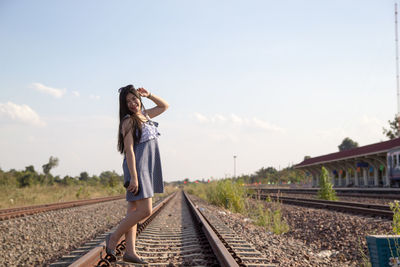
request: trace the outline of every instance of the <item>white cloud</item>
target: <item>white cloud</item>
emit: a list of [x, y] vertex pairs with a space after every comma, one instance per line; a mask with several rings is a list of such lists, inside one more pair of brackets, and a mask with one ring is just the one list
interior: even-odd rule
[[202, 122], [207, 122], [209, 121], [207, 117], [199, 113], [194, 113], [195, 118], [199, 121]]
[[23, 104], [24, 105], [20, 105], [10, 102], [6, 102], [8, 103], [0, 103], [0, 118], [3, 118], [8, 119], [13, 121], [22, 122], [22, 123], [37, 126], [45, 126], [46, 124], [39, 116], [34, 110], [27, 105]]
[[232, 143], [238, 143], [240, 139], [238, 136], [232, 133], [208, 133], [207, 136], [214, 140], [218, 142], [223, 141], [228, 141]]
[[274, 125], [270, 123], [254, 117], [252, 120], [253, 123], [259, 128], [264, 129], [269, 131], [280, 132], [284, 133], [285, 132], [284, 129], [278, 126]]
[[91, 94], [90, 97], [90, 99], [99, 100], [100, 98], [100, 96]]
[[59, 89], [46, 86], [40, 83], [32, 83], [33, 88], [38, 91], [44, 93], [51, 95], [56, 98], [60, 98], [66, 93], [66, 89]]
[[215, 125], [226, 123], [230, 124], [231, 127], [236, 127], [240, 126], [247, 127], [251, 127], [272, 132], [286, 133], [284, 129], [278, 126], [263, 120], [255, 117], [251, 118], [243, 118], [237, 115], [233, 114], [227, 117], [220, 114], [216, 114], [209, 117], [202, 114], [196, 112], [194, 115], [196, 119], [200, 122], [205, 123], [212, 123]]
[[234, 114], [231, 114], [231, 119], [234, 123], [241, 124], [243, 121], [243, 119], [238, 116]]
[[211, 118], [211, 121], [216, 122], [218, 121], [223, 122], [227, 121], [227, 120], [223, 115], [217, 114], [215, 115]]
[[72, 91], [72, 94], [77, 97], [80, 97], [80, 93], [77, 91]]

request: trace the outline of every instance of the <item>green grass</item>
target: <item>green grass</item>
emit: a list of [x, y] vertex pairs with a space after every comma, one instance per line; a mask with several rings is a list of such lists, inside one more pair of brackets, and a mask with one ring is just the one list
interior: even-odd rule
[[[243, 214], [244, 216], [252, 218], [255, 224], [263, 227], [268, 231], [278, 234], [282, 234], [289, 231], [289, 227], [285, 220], [283, 219], [281, 209], [281, 203], [277, 202], [273, 202], [269, 199], [269, 203], [257, 201], [259, 203], [256, 207], [254, 203], [250, 203], [246, 196], [247, 194], [246, 188], [239, 183], [236, 183], [229, 179], [224, 180], [214, 181], [208, 183], [197, 183], [199, 184], [192, 183], [186, 186], [185, 189], [189, 194], [194, 194], [210, 203], [220, 207], [223, 207], [233, 212]], [[264, 206], [268, 203], [268, 207]]]
[[8, 208], [24, 206], [70, 201], [84, 199], [89, 199], [110, 196], [122, 195], [125, 191], [122, 185], [114, 187], [107, 187], [99, 185], [95, 186], [84, 185], [71, 185], [67, 186], [55, 184], [56, 185], [35, 185], [30, 187], [18, 188], [13, 188], [5, 186], [0, 187], [2, 194], [0, 194], [0, 208]]
[[241, 184], [233, 182], [229, 179], [223, 180], [213, 181], [209, 183], [201, 183], [195, 184], [193, 183], [186, 186], [185, 189], [189, 194], [193, 194], [217, 206], [220, 206], [230, 210], [233, 212], [242, 212], [245, 207], [245, 202], [246, 190]]
[[267, 199], [266, 201], [255, 200], [251, 201], [254, 203], [248, 203], [247, 214], [248, 217], [252, 218], [255, 224], [263, 227], [268, 231], [278, 235], [286, 233], [290, 230], [289, 226], [285, 220], [282, 215], [282, 204], [278, 201], [271, 201], [271, 199]]
[[[69, 186], [55, 184], [53, 185], [36, 185], [28, 187], [19, 188], [6, 186], [0, 186], [1, 193], [0, 196], [0, 209], [43, 204], [71, 201], [85, 199], [90, 199], [111, 196], [124, 195], [126, 191], [121, 183], [114, 187], [99, 185], [67, 185]], [[177, 189], [175, 189], [170, 186], [166, 186], [163, 194], [155, 194], [158, 198], [170, 193]]]
[[392, 209], [393, 214], [393, 218], [392, 225], [393, 233], [396, 235], [400, 235], [400, 207], [399, 202], [398, 200], [394, 200], [394, 202], [389, 204], [391, 211]]

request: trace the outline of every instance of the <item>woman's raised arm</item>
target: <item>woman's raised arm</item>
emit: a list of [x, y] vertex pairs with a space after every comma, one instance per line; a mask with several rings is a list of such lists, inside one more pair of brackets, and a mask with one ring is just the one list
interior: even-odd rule
[[148, 98], [154, 102], [157, 106], [146, 110], [146, 111], [150, 118], [153, 118], [159, 115], [168, 109], [169, 105], [165, 100], [160, 97], [153, 94], [147, 91], [147, 90], [143, 88], [139, 88], [137, 89], [141, 96], [147, 97]]

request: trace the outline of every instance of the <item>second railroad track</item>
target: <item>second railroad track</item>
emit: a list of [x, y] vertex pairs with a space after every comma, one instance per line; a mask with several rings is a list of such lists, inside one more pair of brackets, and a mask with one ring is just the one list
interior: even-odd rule
[[269, 198], [274, 201], [278, 201], [284, 204], [288, 204], [302, 206], [332, 210], [351, 213], [361, 214], [370, 216], [383, 217], [389, 219], [393, 219], [393, 213], [388, 205], [384, 205], [365, 203], [356, 202], [340, 201], [333, 201], [317, 199], [303, 198], [280, 196], [269, 194], [253, 194], [249, 196], [255, 199], [260, 199], [265, 200]]

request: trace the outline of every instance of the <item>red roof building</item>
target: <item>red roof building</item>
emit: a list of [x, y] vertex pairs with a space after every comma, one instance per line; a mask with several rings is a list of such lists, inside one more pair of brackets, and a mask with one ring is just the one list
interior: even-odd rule
[[317, 186], [322, 166], [327, 169], [332, 178], [332, 182], [336, 187], [341, 186], [389, 186], [390, 184], [386, 174], [387, 158], [387, 152], [392, 149], [400, 146], [400, 138], [368, 145], [344, 151], [337, 152], [307, 159], [295, 166], [295, 168], [304, 170], [308, 174], [312, 175], [313, 179], [313, 186]]

